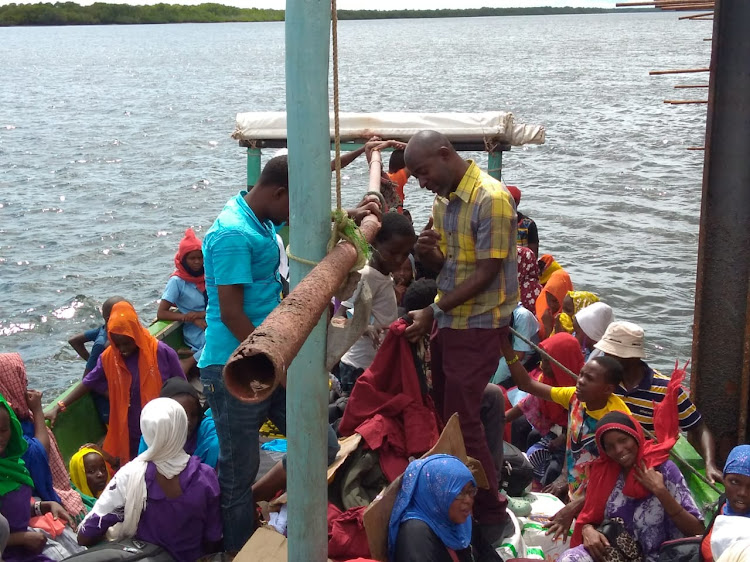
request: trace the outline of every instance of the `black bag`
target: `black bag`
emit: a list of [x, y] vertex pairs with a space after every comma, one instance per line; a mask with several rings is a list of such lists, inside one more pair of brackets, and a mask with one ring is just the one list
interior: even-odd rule
[[105, 542], [92, 547], [82, 552], [72, 555], [64, 560], [73, 560], [77, 562], [104, 562], [125, 561], [132, 562], [136, 561], [147, 562], [175, 562], [172, 557], [163, 547], [138, 539], [128, 538], [113, 542]]
[[701, 545], [704, 537], [689, 537], [667, 541], [660, 546], [658, 562], [702, 562]]
[[533, 480], [533, 468], [524, 453], [510, 443], [503, 442], [503, 469], [500, 475], [500, 488], [504, 490], [507, 495], [514, 497], [519, 497], [524, 495], [525, 490]]
[[643, 562], [645, 559], [642, 553], [641, 546], [627, 530], [622, 519], [618, 518], [604, 520], [597, 530], [607, 538], [610, 546], [606, 548], [605, 557], [605, 562]]

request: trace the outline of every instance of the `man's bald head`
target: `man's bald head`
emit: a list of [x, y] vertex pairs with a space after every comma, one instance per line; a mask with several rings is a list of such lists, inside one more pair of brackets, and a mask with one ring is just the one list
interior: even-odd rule
[[407, 145], [404, 156], [406, 166], [419, 181], [421, 187], [445, 197], [456, 188], [468, 165], [458, 154], [446, 136], [436, 131], [426, 130], [418, 133], [413, 136]]

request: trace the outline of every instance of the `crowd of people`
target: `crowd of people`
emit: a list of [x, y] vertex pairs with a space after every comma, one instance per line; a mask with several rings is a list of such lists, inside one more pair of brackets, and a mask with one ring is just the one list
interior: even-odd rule
[[[702, 536], [702, 559], [713, 560], [743, 547], [750, 515], [750, 444], [737, 447], [719, 470], [712, 433], [681, 386], [683, 370], [664, 376], [647, 364], [644, 330], [632, 322], [616, 320], [614, 310], [597, 295], [579, 288], [552, 254], [541, 254], [537, 223], [520, 211], [521, 191], [487, 175], [473, 161], [463, 159], [443, 134], [423, 130], [406, 143], [376, 139], [342, 158], [342, 166], [376, 150], [393, 149], [379, 197], [367, 196], [347, 214], [356, 222], [374, 213], [382, 224], [351, 296], [331, 303], [331, 318], [351, 319], [368, 300], [366, 327], [333, 368], [327, 451], [330, 464], [339, 450], [338, 436], [359, 432], [370, 445], [375, 416], [399, 416], [404, 447], [381, 451], [382, 478], [388, 483], [403, 474], [388, 528], [388, 560], [394, 562], [500, 560], [493, 548], [514, 531], [502, 490], [503, 434], [529, 457], [537, 488], [557, 494], [566, 504], [548, 523], [548, 532], [565, 541], [574, 528], [563, 562], [604, 561], [619, 553], [628, 560], [657, 561], [663, 544], [683, 536]], [[45, 423], [41, 393], [28, 389], [22, 359], [16, 354], [0, 354], [0, 546], [3, 561], [76, 559], [103, 542], [134, 538], [152, 544], [177, 561], [194, 561], [217, 552], [238, 553], [258, 526], [257, 501], [271, 499], [286, 488], [286, 457], [258, 480], [260, 429], [269, 420], [282, 435], [286, 432], [286, 389], [281, 386], [259, 404], [242, 401], [227, 390], [221, 373], [230, 356], [289, 292], [286, 253], [278, 231], [289, 219], [288, 157], [282, 154], [269, 159], [256, 184], [229, 199], [202, 241], [188, 228], [174, 258], [175, 269], [162, 294], [157, 319], [182, 322], [185, 349], [174, 350], [145, 329], [131, 303], [117, 295], [102, 305], [103, 327], [73, 336], [69, 343], [87, 363], [80, 383], [47, 411], [49, 423], [89, 392], [107, 429], [103, 443], [85, 443], [65, 467], [54, 437]], [[667, 457], [681, 430], [704, 459], [709, 480], [726, 484], [726, 495], [709, 530], [679, 470]], [[467, 454], [480, 462], [488, 487], [478, 486], [476, 476], [456, 457], [441, 454], [411, 461], [431, 447], [440, 427], [457, 413]], [[404, 205], [409, 177], [435, 195], [430, 220], [418, 234]], [[410, 350], [407, 373], [394, 360], [400, 349]], [[398, 393], [400, 410], [385, 398], [388, 392]], [[419, 420], [402, 412], [407, 407], [419, 412]]]

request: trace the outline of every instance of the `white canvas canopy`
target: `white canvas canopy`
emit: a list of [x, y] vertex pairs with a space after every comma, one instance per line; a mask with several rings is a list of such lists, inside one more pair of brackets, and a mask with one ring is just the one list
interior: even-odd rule
[[[380, 113], [340, 113], [340, 137], [342, 141], [364, 140], [376, 135], [384, 139], [407, 141], [420, 130], [436, 130], [446, 135], [452, 142], [475, 143], [484, 143], [488, 146], [499, 144], [518, 146], [529, 144], [543, 144], [545, 140], [545, 130], [543, 126], [516, 123], [512, 113], [502, 112], [460, 113], [425, 113], [384, 112]], [[237, 113], [235, 130], [231, 137], [239, 141], [285, 140], [287, 136], [285, 112]], [[331, 113], [331, 140], [334, 139], [333, 127], [334, 119]]]

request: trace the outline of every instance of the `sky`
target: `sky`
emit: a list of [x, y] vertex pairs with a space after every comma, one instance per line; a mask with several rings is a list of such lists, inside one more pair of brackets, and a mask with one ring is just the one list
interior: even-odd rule
[[[377, 0], [376, 2], [360, 0], [338, 0], [338, 9], [435, 9], [450, 8], [509, 7], [553, 6], [558, 7], [568, 6], [583, 7], [599, 7], [614, 8], [616, 0], [459, 0]], [[245, 8], [261, 8], [284, 9], [286, 0], [99, 0], [109, 3], [118, 3], [138, 5], [151, 4], [162, 2], [189, 5], [210, 1]], [[71, 0], [83, 5], [91, 4], [96, 0]], [[13, 0], [0, 0], [0, 5], [9, 3]], [[22, 0], [14, 0], [19, 3], [35, 3]], [[57, 0], [45, 0], [54, 3]]]

